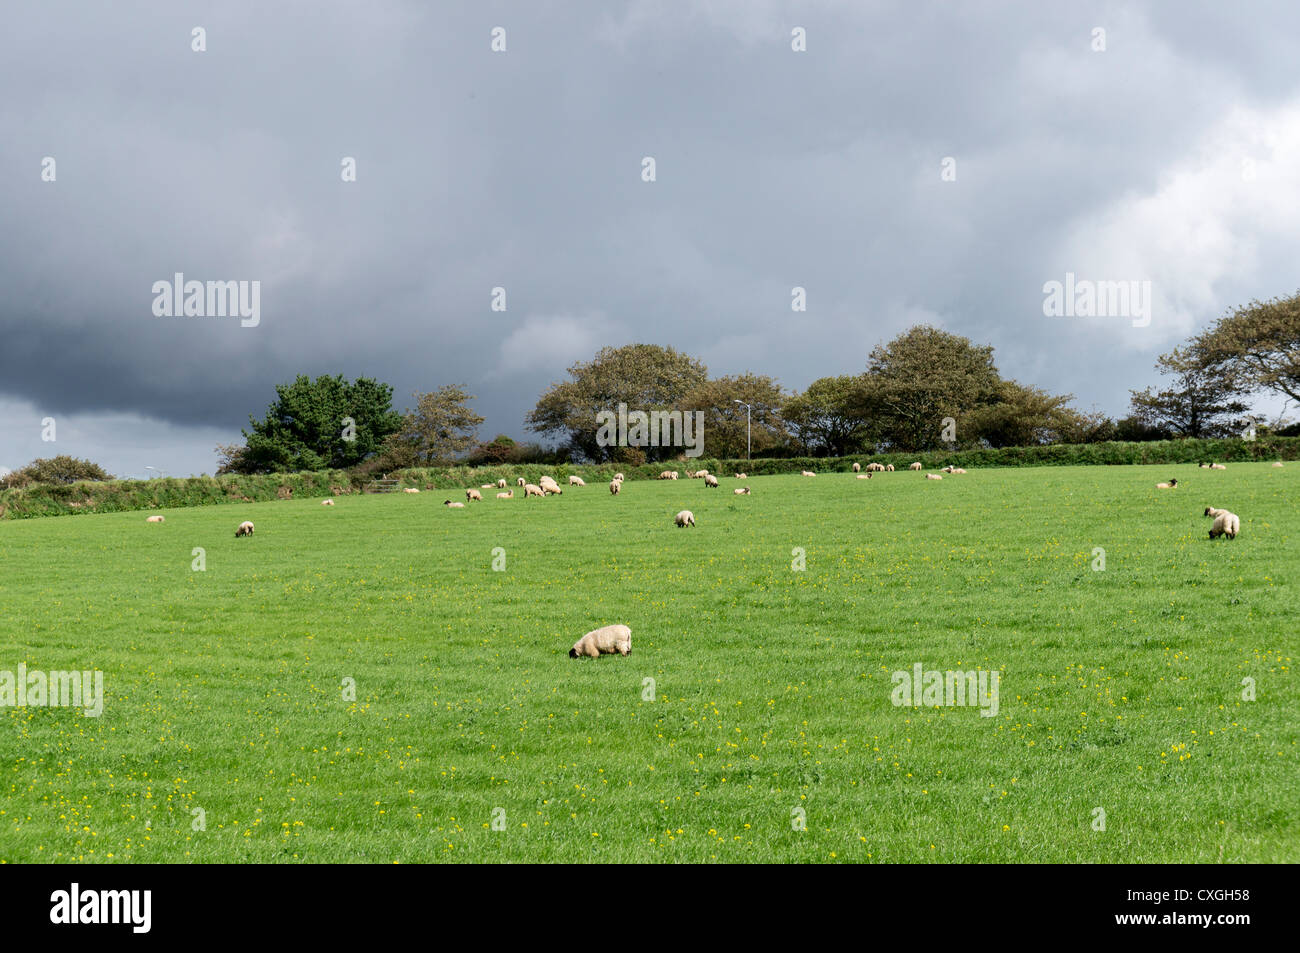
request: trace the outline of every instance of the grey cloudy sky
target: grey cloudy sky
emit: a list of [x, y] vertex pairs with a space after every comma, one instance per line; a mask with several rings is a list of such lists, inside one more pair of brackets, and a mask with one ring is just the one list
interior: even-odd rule
[[[1300, 241], [1300, 7], [1293, 3], [669, 2], [223, 3], [5, 4], [0, 21], [0, 466], [60, 453], [91, 457], [118, 474], [212, 472], [214, 454], [297, 373], [375, 376], [394, 385], [400, 409], [414, 390], [465, 382], [477, 396], [485, 433], [525, 435], [521, 420], [544, 387], [601, 346], [648, 340], [701, 356], [714, 374], [760, 371], [797, 390], [819, 376], [861, 371], [873, 345], [922, 320], [994, 345], [1002, 373], [1119, 415], [1131, 389], [1155, 382], [1154, 357], [1236, 304], [1296, 291]], [[151, 286], [179, 271], [194, 280], [260, 280], [261, 325], [243, 329], [236, 318], [155, 318]], [[1151, 280], [1153, 319], [1044, 317], [1043, 284], [1069, 272], [1093, 280]], [[807, 288], [808, 312], [790, 312], [793, 286]], [[492, 287], [507, 288], [508, 311], [489, 310]], [[356, 157], [358, 181], [341, 182], [342, 157]], [[656, 158], [657, 182], [641, 181], [642, 157]], [[43, 417], [56, 419], [56, 443], [41, 442]], [[206, 29], [206, 52], [191, 50], [192, 28]], [[791, 50], [793, 28], [806, 29], [807, 52]], [[957, 181], [941, 180], [941, 160], [955, 158]], [[506, 29], [506, 52], [489, 49], [496, 26]], [[41, 181], [44, 157], [56, 159], [57, 180]], [[1095, 27], [1105, 28], [1105, 52], [1092, 50]]]

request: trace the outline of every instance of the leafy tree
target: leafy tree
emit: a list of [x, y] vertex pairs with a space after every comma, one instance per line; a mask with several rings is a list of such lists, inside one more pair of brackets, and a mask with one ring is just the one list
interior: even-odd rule
[[812, 382], [804, 393], [794, 397], [785, 404], [782, 415], [806, 451], [841, 456], [861, 450], [870, 437], [870, 426], [864, 412], [865, 381], [862, 375], [845, 375], [836, 377], [824, 377]]
[[470, 408], [469, 403], [475, 398], [458, 385], [446, 385], [430, 392], [414, 394], [417, 406], [402, 418], [400, 427], [384, 444], [385, 456], [391, 460], [394, 468], [448, 464], [472, 450], [477, 445], [477, 429], [484, 419]]
[[342, 376], [322, 376], [313, 381], [301, 374], [292, 384], [276, 386], [277, 398], [261, 422], [250, 416], [251, 432], [243, 431], [247, 444], [240, 463], [248, 468], [245, 472], [294, 472], [354, 466], [378, 451], [385, 438], [400, 428], [403, 418], [391, 408], [392, 387], [364, 376], [349, 384]]
[[1067, 406], [1074, 395], [1054, 396], [1038, 388], [1022, 385], [1010, 379], [999, 383], [995, 401], [977, 407], [959, 420], [959, 433], [982, 440], [995, 448], [1081, 441], [1068, 439], [1086, 432], [1086, 423], [1082, 415]]
[[251, 462], [246, 459], [246, 447], [238, 444], [224, 445], [218, 444], [214, 451], [217, 455], [217, 464], [216, 475], [236, 473], [251, 473]]
[[865, 391], [866, 413], [878, 427], [881, 439], [892, 447], [910, 451], [942, 448], [945, 418], [958, 418], [997, 398], [1000, 378], [993, 362], [992, 346], [975, 346], [969, 339], [928, 326], [914, 326], [887, 344], [873, 348], [868, 365]]
[[[551, 385], [526, 418], [526, 426], [531, 431], [561, 438], [569, 454], [597, 461], [613, 460], [621, 447], [600, 447], [596, 436], [600, 426], [596, 416], [603, 412], [616, 412], [620, 403], [626, 404], [629, 411], [669, 411], [678, 407], [688, 393], [707, 379], [707, 370], [701, 362], [670, 347], [646, 344], [633, 344], [618, 348], [603, 347], [590, 362], [578, 362], [568, 369], [569, 379]], [[652, 459], [663, 459], [678, 452], [670, 447], [646, 447], [641, 449]]]
[[[685, 413], [703, 412], [703, 454], [712, 457], [744, 458], [747, 448], [747, 432], [753, 456], [765, 455], [789, 440], [781, 416], [781, 408], [787, 398], [776, 381], [768, 376], [746, 373], [704, 381], [695, 387], [680, 401], [680, 409]], [[748, 422], [746, 407], [735, 403], [736, 399], [750, 405]]]
[[1173, 386], [1155, 393], [1151, 388], [1131, 392], [1131, 415], [1148, 426], [1180, 437], [1205, 438], [1232, 436], [1241, 432], [1240, 418], [1250, 407], [1236, 398], [1241, 394], [1239, 380], [1235, 374], [1224, 374], [1201, 363], [1189, 350], [1177, 349], [1159, 358], [1156, 367], [1164, 374], [1174, 376]]
[[67, 484], [79, 481], [105, 481], [114, 479], [112, 475], [94, 462], [65, 455], [59, 455], [52, 458], [40, 458], [17, 470], [7, 474], [0, 483], [7, 488], [21, 487], [31, 483], [56, 484]]
[[1267, 390], [1300, 402], [1300, 291], [1288, 298], [1276, 298], [1266, 302], [1255, 300], [1218, 321], [1212, 328], [1193, 338], [1180, 361], [1194, 364], [1197, 369], [1221, 381], [1223, 386], [1233, 392], [1249, 393]]

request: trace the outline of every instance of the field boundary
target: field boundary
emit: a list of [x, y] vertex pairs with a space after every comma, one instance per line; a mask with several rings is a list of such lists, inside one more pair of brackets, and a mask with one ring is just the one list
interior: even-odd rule
[[[874, 462], [906, 469], [914, 460], [930, 471], [948, 465], [973, 468], [1063, 466], [1106, 466], [1285, 461], [1300, 460], [1300, 437], [1267, 436], [1253, 441], [1238, 439], [1125, 442], [902, 453], [863, 454], [836, 458], [808, 457], [741, 459], [696, 458], [641, 464], [517, 464], [421, 468], [395, 471], [386, 477], [396, 486], [429, 489], [459, 489], [504, 479], [513, 486], [520, 475], [532, 483], [545, 472], [565, 484], [569, 475], [577, 475], [592, 484], [608, 481], [619, 471], [629, 480], [653, 480], [664, 470], [677, 470], [683, 480], [689, 471], [704, 469], [727, 478], [743, 470], [748, 476], [795, 474], [807, 469], [822, 473], [851, 471], [853, 464]], [[0, 520], [266, 501], [297, 498], [321, 498], [361, 492], [374, 478], [336, 470], [287, 474], [230, 475], [142, 480], [85, 481], [62, 485], [36, 484], [0, 491]]]

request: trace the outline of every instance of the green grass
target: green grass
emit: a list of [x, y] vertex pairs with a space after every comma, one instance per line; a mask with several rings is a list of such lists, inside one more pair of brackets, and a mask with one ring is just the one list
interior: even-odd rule
[[[447, 493], [340, 498], [332, 510], [311, 500], [169, 510], [161, 526], [137, 512], [0, 523], [0, 669], [102, 669], [107, 697], [102, 718], [63, 708], [0, 708], [0, 857], [3, 861], [518, 861], [1223, 862], [1300, 860], [1300, 699], [1292, 669], [1300, 618], [1296, 468], [1236, 463], [1220, 473], [1189, 466], [980, 470], [931, 483], [914, 473], [753, 478], [748, 499], [692, 481], [632, 483], [615, 499], [599, 484], [544, 500], [493, 500], [452, 512], [440, 505]], [[1001, 710], [894, 707], [890, 675], [920, 662], [933, 669], [998, 669]], [[586, 630], [615, 621], [633, 627], [631, 656], [571, 661], [566, 650]], [[1243, 517], [1240, 538], [1209, 542], [1205, 505], [1228, 507]], [[676, 530], [671, 513], [693, 509], [699, 527]], [[254, 538], [234, 539], [236, 523], [256, 520]], [[191, 571], [193, 547], [206, 549], [206, 572]], [[806, 549], [806, 571], [792, 571], [792, 548]], [[1258, 700], [1242, 701], [1244, 677], [1256, 679]], [[1106, 831], [1092, 831], [1094, 808], [1106, 810]], [[506, 570], [492, 571], [493, 548], [505, 549]], [[1106, 570], [1093, 572], [1094, 547], [1105, 548]], [[493, 808], [504, 808], [505, 831], [491, 830]], [[792, 829], [793, 808], [806, 811], [806, 831]], [[356, 679], [356, 701], [343, 698], [343, 678]], [[1183, 485], [1171, 492], [1153, 486], [1170, 475]], [[655, 701], [643, 701], [644, 679], [655, 679]]]

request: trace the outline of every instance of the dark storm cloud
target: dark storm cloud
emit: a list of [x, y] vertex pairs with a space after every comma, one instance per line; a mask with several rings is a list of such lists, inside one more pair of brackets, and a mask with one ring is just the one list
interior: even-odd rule
[[[819, 375], [860, 371], [872, 346], [915, 321], [931, 321], [995, 346], [1002, 372], [1122, 413], [1129, 389], [1151, 382], [1153, 356], [1233, 303], [1294, 290], [1297, 113], [1296, 78], [1285, 53], [1300, 14], [1288, 5], [782, 4], [742, 3], [260, 5], [236, 3], [7, 6], [0, 15], [0, 289], [0, 395], [42, 413], [94, 416], [117, 433], [134, 419], [171, 423], [169, 446], [192, 469], [210, 468], [211, 432], [235, 433], [295, 373], [373, 375], [394, 384], [401, 407], [414, 390], [463, 381], [478, 395], [486, 433], [522, 433], [521, 419], [543, 387], [601, 345], [653, 340], [702, 356], [715, 374], [755, 369], [800, 388]], [[1153, 325], [1044, 319], [1042, 284], [1068, 272], [1157, 284]], [[236, 318], [154, 318], [151, 285], [180, 271], [189, 279], [261, 281], [261, 325], [243, 329]], [[790, 313], [790, 288], [808, 288], [809, 312]], [[509, 311], [489, 312], [491, 288], [507, 288]], [[791, 27], [807, 28], [808, 53], [790, 51]], [[342, 157], [357, 158], [358, 182], [340, 182]], [[644, 155], [658, 160], [658, 182], [639, 181]], [[489, 30], [506, 28], [508, 52], [491, 53]], [[40, 159], [56, 158], [58, 182], [40, 181]], [[957, 158], [957, 182], [939, 180], [942, 157]], [[207, 52], [190, 51], [192, 27], [207, 29]], [[1107, 28], [1105, 53], [1089, 49], [1095, 26]], [[1259, 163], [1249, 183], [1239, 173], [1243, 157]]]

